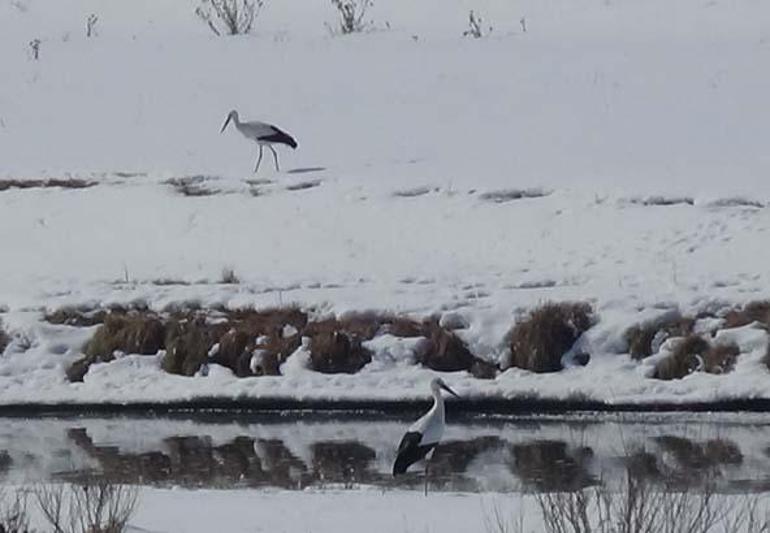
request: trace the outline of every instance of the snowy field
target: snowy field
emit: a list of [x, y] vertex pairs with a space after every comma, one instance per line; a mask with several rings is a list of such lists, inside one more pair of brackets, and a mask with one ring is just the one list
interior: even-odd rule
[[[171, 377], [160, 370], [160, 356], [131, 356], [92, 367], [82, 383], [68, 384], [63, 375], [93, 331], [41, 323], [43, 311], [63, 307], [142, 303], [155, 310], [182, 304], [268, 307], [291, 303], [328, 312], [373, 309], [423, 316], [454, 312], [470, 324], [459, 333], [476, 354], [495, 362], [506, 357], [505, 336], [518, 312], [546, 301], [583, 300], [593, 303], [600, 322], [580, 341], [592, 357], [588, 366], [542, 375], [512, 368], [483, 383], [461, 372], [446, 378], [465, 397], [591, 399], [609, 402], [698, 402], [742, 398], [770, 398], [770, 372], [761, 362], [768, 342], [765, 330], [751, 325], [718, 333], [739, 346], [741, 354], [733, 372], [722, 376], [697, 373], [667, 383], [649, 378], [657, 356], [637, 362], [624, 353], [622, 334], [628, 326], [676, 308], [683, 313], [714, 312], [768, 297], [767, 231], [770, 227], [770, 105], [770, 4], [759, 0], [516, 0], [381, 0], [369, 11], [373, 31], [345, 37], [329, 35], [336, 13], [326, 0], [267, 1], [250, 36], [218, 38], [193, 14], [197, 2], [181, 0], [0, 0], [0, 180], [71, 178], [97, 182], [86, 189], [37, 188], [0, 190], [0, 321], [14, 339], [0, 359], [0, 403], [187, 400], [195, 397], [354, 399], [408, 399], [426, 396], [430, 372], [409, 363], [409, 344], [378, 339], [373, 362], [355, 376], [325, 376], [288, 362], [281, 377], [237, 378], [223, 368], [198, 378]], [[269, 152], [257, 177], [252, 172], [257, 150], [234, 131], [218, 132], [231, 108], [244, 118], [270, 121], [297, 137], [298, 150], [280, 150], [282, 172], [274, 172]], [[483, 39], [462, 37], [472, 8], [494, 29]], [[182, 195], [166, 180], [193, 176], [207, 196]], [[97, 13], [96, 37], [85, 37], [86, 18]], [[241, 281], [236, 285], [218, 283], [228, 267]], [[31, 40], [40, 39], [38, 60], [32, 59]]]
[[[532, 533], [545, 531], [538, 504], [533, 496], [453, 493], [430, 494], [426, 496], [419, 492], [366, 490], [351, 491], [341, 490], [298, 492], [274, 491], [261, 492], [245, 491], [176, 490], [142, 489], [139, 494], [138, 508], [127, 529], [130, 533], [196, 533], [223, 529], [235, 533], [298, 533], [302, 532], [323, 533], [366, 531], [374, 533], [506, 533]], [[720, 497], [720, 508], [738, 507], [739, 497]], [[757, 500], [759, 508], [767, 509], [766, 498]], [[736, 533], [755, 530], [744, 529], [727, 529]]]

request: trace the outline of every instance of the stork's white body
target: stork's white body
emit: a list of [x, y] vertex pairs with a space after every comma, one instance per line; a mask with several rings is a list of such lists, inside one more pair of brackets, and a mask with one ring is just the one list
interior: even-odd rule
[[253, 140], [260, 144], [271, 144], [268, 142], [261, 139], [271, 136], [276, 133], [276, 129], [269, 124], [257, 121], [241, 122], [238, 120], [236, 115], [234, 122], [237, 130], [248, 139]]
[[221, 130], [223, 132], [231, 120], [233, 122], [237, 130], [245, 137], [256, 142], [259, 147], [259, 156], [255, 168], [256, 173], [261, 163], [263, 152], [263, 147], [266, 146], [270, 149], [274, 156], [276, 171], [279, 171], [278, 157], [273, 145], [276, 144], [283, 144], [289, 146], [294, 150], [298, 146], [296, 140], [290, 135], [276, 127], [270, 124], [258, 121], [241, 122], [237, 111], [231, 111], [228, 115], [224, 124]]

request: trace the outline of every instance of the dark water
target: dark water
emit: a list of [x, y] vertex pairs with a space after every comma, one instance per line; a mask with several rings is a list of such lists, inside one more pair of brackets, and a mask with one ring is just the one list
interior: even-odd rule
[[[422, 468], [394, 481], [390, 473], [398, 441], [411, 420], [349, 415], [323, 416], [293, 414], [289, 416], [235, 415], [227, 412], [165, 418], [0, 418], [0, 483], [24, 483], [46, 480], [76, 481], [96, 476], [123, 483], [165, 486], [233, 488], [238, 487], [302, 489], [309, 487], [354, 487], [362, 485], [422, 487]], [[432, 490], [473, 491], [550, 491], [585, 487], [628, 472], [648, 478], [678, 484], [694, 484], [715, 480], [721, 490], [735, 492], [770, 491], [770, 415], [726, 414], [712, 415], [594, 415], [541, 417], [472, 418], [451, 421], [430, 465]]]

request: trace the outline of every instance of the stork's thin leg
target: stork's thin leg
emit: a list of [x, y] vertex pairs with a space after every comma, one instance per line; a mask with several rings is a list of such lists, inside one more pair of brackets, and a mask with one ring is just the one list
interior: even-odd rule
[[272, 146], [273, 145], [268, 144], [269, 149], [271, 150], [274, 156], [275, 166], [277, 173], [279, 170], [278, 157], [276, 152]]
[[427, 496], [428, 494], [428, 486], [429, 466], [429, 459], [427, 459], [425, 464], [424, 483], [424, 495]]
[[258, 170], [259, 166], [260, 166], [263, 154], [263, 147], [260, 143], [259, 148], [259, 155], [255, 168], [254, 172], [256, 173]]

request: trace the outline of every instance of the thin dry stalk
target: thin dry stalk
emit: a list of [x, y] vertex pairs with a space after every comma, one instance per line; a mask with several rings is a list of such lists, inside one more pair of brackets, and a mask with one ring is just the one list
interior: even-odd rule
[[475, 14], [473, 10], [469, 11], [468, 28], [463, 32], [463, 36], [469, 36], [478, 39], [487, 36], [493, 29], [490, 25], [487, 29], [483, 28], [483, 21], [481, 17]]
[[264, 4], [263, 0], [201, 0], [201, 5], [197, 7], [195, 13], [217, 36], [226, 35], [237, 35], [251, 33], [254, 21]]
[[336, 8], [340, 17], [339, 24], [339, 33], [344, 35], [354, 33], [358, 33], [363, 31], [373, 23], [366, 21], [365, 17], [367, 10], [373, 6], [373, 0], [331, 0], [332, 5]]
[[10, 497], [5, 489], [0, 486], [0, 533], [32, 533], [30, 526], [30, 518], [27, 506], [27, 493], [22, 489], [16, 489]]
[[768, 517], [762, 517], [757, 498], [747, 499], [737, 502], [718, 495], [714, 483], [708, 482], [701, 486], [675, 487], [669, 483], [656, 483], [628, 473], [615, 489], [606, 485], [571, 492], [545, 493], [536, 495], [545, 531], [553, 533], [706, 533], [747, 531], [753, 533], [768, 532]]
[[127, 530], [128, 523], [136, 508], [138, 497], [138, 490], [134, 487], [116, 484], [100, 479], [69, 485], [40, 485], [35, 491], [37, 502], [44, 519], [55, 533], [122, 533]]

